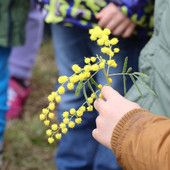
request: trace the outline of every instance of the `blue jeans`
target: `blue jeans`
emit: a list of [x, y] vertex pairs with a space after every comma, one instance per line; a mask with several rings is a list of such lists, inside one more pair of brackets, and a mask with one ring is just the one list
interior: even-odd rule
[[2, 142], [3, 138], [3, 134], [5, 130], [6, 122], [6, 117], [5, 119], [7, 108], [8, 110], [7, 103], [7, 92], [9, 77], [8, 64], [8, 60], [10, 53], [10, 48], [6, 48], [0, 47], [0, 145]]
[[[111, 150], [98, 143], [92, 136], [92, 131], [95, 127], [95, 119], [98, 114], [95, 110], [94, 112], [88, 112], [83, 115], [81, 124], [76, 126], [74, 129], [69, 129], [67, 134], [63, 136], [59, 144], [58, 150], [55, 158], [56, 164], [59, 170], [112, 170], [117, 170], [122, 169], [117, 162], [115, 156]], [[84, 66], [84, 57], [92, 56], [96, 56], [96, 54], [102, 55], [104, 58], [108, 56], [103, 55], [100, 51], [100, 47], [94, 42], [89, 39], [88, 30], [81, 29], [76, 27], [65, 27], [58, 24], [52, 26], [52, 32], [54, 44], [56, 61], [58, 70], [60, 75], [64, 75], [71, 76], [73, 72], [70, 67], [74, 64], [77, 64], [82, 67]], [[134, 72], [138, 70], [138, 59], [139, 53], [142, 48], [147, 40], [136, 40], [133, 38], [124, 40], [120, 38], [119, 43], [120, 52], [114, 57], [118, 64], [117, 68], [112, 70], [112, 73], [117, 72], [122, 72], [123, 63], [126, 56], [129, 56], [129, 61], [127, 65], [133, 67]], [[84, 97], [82, 93], [76, 98], [73, 91], [68, 91], [62, 96], [62, 100], [58, 107], [58, 115], [61, 122], [62, 118], [62, 114], [64, 111], [68, 111], [72, 108], [78, 109], [85, 101]], [[115, 76], [113, 80], [112, 87], [117, 90], [122, 94], [123, 92], [123, 83], [122, 76]], [[97, 82], [104, 85], [106, 82], [105, 78], [102, 72], [98, 73], [95, 78]], [[127, 89], [129, 89], [132, 84], [132, 82], [127, 79]], [[87, 93], [90, 94], [90, 90], [87, 90]]]

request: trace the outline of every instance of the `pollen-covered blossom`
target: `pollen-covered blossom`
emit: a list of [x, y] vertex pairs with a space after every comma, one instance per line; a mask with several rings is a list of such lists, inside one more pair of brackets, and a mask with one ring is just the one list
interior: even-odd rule
[[48, 140], [48, 141], [50, 144], [54, 142], [54, 138], [53, 137], [49, 137]]
[[81, 72], [81, 68], [76, 64], [75, 63], [72, 67], [72, 70], [76, 73], [80, 73]]
[[40, 114], [40, 120], [45, 120], [46, 116], [44, 114]]
[[67, 86], [68, 89], [70, 90], [74, 89], [74, 84], [72, 83], [68, 83]]
[[[106, 76], [107, 84], [112, 83], [112, 79], [109, 76], [109, 68], [117, 66], [115, 58], [116, 54], [120, 51], [118, 47], [114, 48], [112, 47], [118, 43], [118, 39], [116, 38], [109, 39], [109, 35], [112, 34], [110, 30], [106, 28], [103, 30], [98, 26], [93, 29], [89, 30], [90, 35], [90, 39], [97, 42], [101, 49], [101, 52], [108, 55], [108, 58], [101, 58], [103, 57], [98, 55], [94, 56], [88, 56], [84, 58], [84, 66], [81, 68], [78, 64], [74, 64], [71, 69], [73, 73], [69, 78], [67, 75], [63, 75], [58, 78], [58, 82], [60, 85], [58, 89], [50, 94], [48, 97], [49, 104], [48, 107], [43, 109], [39, 117], [44, 123], [49, 128], [45, 131], [48, 137], [48, 143], [53, 143], [55, 139], [60, 140], [63, 135], [67, 135], [69, 128], [74, 128], [78, 124], [82, 124], [83, 117], [86, 113], [86, 111], [91, 112], [93, 111], [93, 103], [95, 99], [104, 97], [101, 93], [102, 84], [97, 84], [92, 77], [100, 71]], [[77, 109], [71, 107], [70, 110], [67, 110], [62, 113], [63, 119], [60, 124], [55, 123], [54, 116], [55, 104], [62, 102], [62, 95], [75, 88], [75, 94], [77, 97], [82, 89], [85, 98], [85, 102]], [[85, 87], [87, 87], [91, 90], [91, 94], [87, 95]]]
[[67, 76], [61, 76], [58, 78], [58, 82], [62, 84], [66, 82], [68, 78]]

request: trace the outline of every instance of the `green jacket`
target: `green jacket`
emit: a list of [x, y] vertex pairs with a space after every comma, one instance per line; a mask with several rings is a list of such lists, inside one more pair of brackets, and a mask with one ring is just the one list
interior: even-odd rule
[[145, 97], [141, 99], [140, 95], [135, 87], [133, 85], [127, 95], [127, 98], [138, 103], [143, 107], [153, 113], [156, 114], [165, 116], [170, 117], [170, 111], [169, 113], [170, 107], [170, 0], [156, 0], [155, 6], [154, 23], [155, 23], [154, 28], [154, 33], [151, 39], [142, 51], [140, 57], [139, 62], [140, 72], [142, 72], [150, 76], [150, 79], [145, 79], [145, 82], [155, 91], [157, 95], [156, 97], [151, 94], [144, 86], [137, 81], [137, 83]]
[[23, 44], [25, 39], [25, 25], [27, 18], [28, 13], [30, 6], [30, 1], [28, 0], [0, 0], [0, 46], [6, 47], [10, 47]]

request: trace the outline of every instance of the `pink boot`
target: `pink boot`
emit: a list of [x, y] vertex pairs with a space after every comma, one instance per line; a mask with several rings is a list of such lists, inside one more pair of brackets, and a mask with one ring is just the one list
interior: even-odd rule
[[26, 87], [21, 86], [15, 79], [11, 78], [9, 83], [8, 96], [8, 103], [9, 109], [6, 115], [6, 118], [9, 119], [13, 119], [19, 117], [19, 116], [21, 113], [24, 102], [30, 93], [31, 88], [30, 86]]

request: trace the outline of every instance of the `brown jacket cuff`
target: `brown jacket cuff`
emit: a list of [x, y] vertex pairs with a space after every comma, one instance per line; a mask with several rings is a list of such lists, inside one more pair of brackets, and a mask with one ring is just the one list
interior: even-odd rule
[[[125, 134], [124, 129], [128, 130], [126, 128], [129, 123], [132, 123], [133, 125], [133, 122], [141, 117], [142, 117], [143, 114], [147, 112], [150, 113], [147, 110], [143, 109], [134, 109], [130, 111], [123, 116], [119, 121], [113, 131], [111, 139], [111, 147], [114, 153], [116, 154], [117, 150], [116, 152], [117, 144], [119, 143], [120, 146], [119, 139], [120, 141], [120, 137], [122, 133], [123, 131]], [[121, 139], [121, 143], [123, 140], [123, 139]], [[121, 137], [122, 138], [123, 138], [123, 136]], [[120, 148], [122, 147], [118, 147]]]

